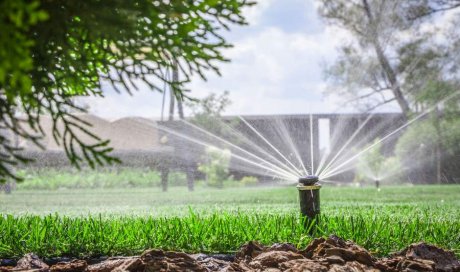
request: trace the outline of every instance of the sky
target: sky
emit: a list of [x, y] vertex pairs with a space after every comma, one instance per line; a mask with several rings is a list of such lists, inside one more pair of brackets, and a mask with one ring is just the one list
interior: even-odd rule
[[[203, 97], [212, 92], [218, 94], [229, 90], [231, 103], [224, 115], [292, 114], [347, 112], [353, 111], [352, 107], [344, 107], [340, 98], [323, 93], [327, 86], [324, 80], [323, 71], [326, 63], [332, 63], [336, 56], [336, 48], [349, 38], [346, 32], [336, 27], [326, 25], [318, 16], [314, 0], [260, 0], [257, 5], [246, 9], [244, 13], [249, 23], [249, 26], [235, 26], [223, 35], [235, 46], [224, 52], [225, 56], [231, 59], [231, 63], [219, 63], [221, 77], [211, 72], [207, 75], [207, 81], [196, 78], [187, 86], [191, 91], [190, 96], [198, 98]], [[137, 116], [158, 118], [161, 114], [162, 94], [150, 90], [145, 86], [131, 96], [127, 94], [118, 94], [108, 86], [103, 86], [104, 98], [87, 98], [83, 101], [88, 105], [91, 112], [102, 117], [113, 119], [129, 116]]]

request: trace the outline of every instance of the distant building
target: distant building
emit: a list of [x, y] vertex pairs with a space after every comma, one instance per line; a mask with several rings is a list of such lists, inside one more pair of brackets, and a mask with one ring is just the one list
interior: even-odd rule
[[[137, 150], [147, 151], [156, 149], [159, 145], [158, 133], [155, 127], [155, 121], [150, 119], [139, 117], [128, 117], [119, 119], [112, 122], [94, 115], [85, 114], [78, 117], [92, 125], [87, 129], [104, 140], [110, 140], [111, 145], [116, 151]], [[40, 122], [45, 132], [45, 136], [41, 141], [45, 151], [62, 151], [62, 147], [56, 143], [52, 135], [52, 122], [51, 118], [44, 116]], [[20, 140], [18, 145], [28, 151], [41, 151], [41, 149], [30, 142], [24, 140]], [[89, 143], [93, 140], [83, 132], [77, 129], [75, 130], [82, 140]]]

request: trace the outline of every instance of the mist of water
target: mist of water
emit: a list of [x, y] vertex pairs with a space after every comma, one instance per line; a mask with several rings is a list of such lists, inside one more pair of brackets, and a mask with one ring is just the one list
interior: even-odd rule
[[[186, 160], [199, 164], [203, 159], [201, 155], [206, 148], [213, 148], [223, 154], [228, 150], [231, 157], [230, 170], [240, 171], [252, 175], [257, 175], [284, 182], [295, 182], [301, 175], [316, 175], [324, 182], [332, 181], [337, 176], [355, 169], [357, 160], [362, 156], [380, 144], [398, 135], [406, 128], [424, 117], [441, 104], [459, 93], [456, 92], [443, 99], [431, 107], [423, 111], [391, 131], [387, 131], [392, 119], [381, 121], [369, 127], [370, 123], [375, 118], [375, 114], [363, 115], [362, 120], [354, 131], [349, 131], [349, 119], [338, 120], [334, 130], [330, 136], [333, 149], [319, 154], [315, 154], [315, 134], [317, 133], [313, 114], [303, 117], [283, 116], [256, 118], [239, 116], [235, 118], [220, 119], [216, 118], [204, 123], [187, 120], [176, 121], [174, 126], [167, 122], [156, 124], [157, 129], [177, 140], [167, 143], [173, 146], [177, 143], [177, 151], [174, 155]], [[373, 180], [385, 180], [400, 173], [406, 169], [400, 168], [376, 172], [369, 168], [363, 172]], [[350, 135], [347, 139], [343, 139], [343, 135]], [[369, 145], [374, 139], [378, 140]]]

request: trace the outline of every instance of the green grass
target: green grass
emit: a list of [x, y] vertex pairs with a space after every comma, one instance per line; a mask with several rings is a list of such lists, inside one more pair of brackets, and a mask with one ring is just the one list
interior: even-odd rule
[[[176, 187], [165, 194], [154, 188], [56, 190], [52, 191], [28, 190], [19, 190], [10, 195], [0, 195], [0, 231], [0, 257], [18, 257], [27, 252], [34, 252], [42, 256], [63, 256], [129, 255], [138, 253], [147, 248], [159, 248], [192, 252], [233, 252], [242, 244], [250, 240], [258, 240], [265, 244], [277, 242], [290, 242], [300, 247], [307, 245], [310, 240], [297, 212], [299, 208], [296, 189], [291, 187], [275, 188], [231, 188], [222, 190], [198, 188], [197, 192], [189, 193], [184, 188]], [[322, 212], [318, 235], [323, 236], [334, 234], [354, 241], [381, 256], [403, 248], [413, 242], [426, 241], [460, 253], [460, 186], [447, 186], [383, 187], [380, 192], [372, 188], [353, 188], [325, 187], [321, 190]]]
[[[127, 188], [134, 187], [139, 188], [160, 187], [161, 180], [159, 172], [150, 168], [137, 169], [127, 168], [119, 168], [115, 169], [109, 168], [105, 168], [94, 170], [84, 168], [80, 170], [76, 169], [52, 169], [45, 168], [41, 169], [30, 169], [18, 171], [17, 174], [25, 179], [25, 181], [17, 184], [18, 189], [23, 190], [54, 190], [58, 189], [107, 188]], [[170, 172], [168, 182], [171, 186], [186, 185], [186, 178], [184, 173], [180, 172]]]

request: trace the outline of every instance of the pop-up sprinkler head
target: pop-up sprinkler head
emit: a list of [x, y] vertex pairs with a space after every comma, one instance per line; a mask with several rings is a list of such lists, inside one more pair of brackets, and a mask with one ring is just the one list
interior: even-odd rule
[[375, 185], [378, 190], [380, 186], [380, 182], [377, 178], [375, 181]]
[[301, 212], [306, 218], [306, 226], [310, 228], [310, 232], [312, 235], [315, 231], [315, 227], [310, 224], [314, 221], [316, 226], [318, 220], [318, 216], [320, 213], [320, 198], [319, 191], [322, 186], [318, 183], [320, 179], [316, 176], [310, 175], [299, 177], [299, 182], [297, 188], [299, 191], [299, 196]]
[[309, 185], [313, 185], [318, 182], [319, 178], [317, 176], [311, 175], [307, 175], [299, 178], [299, 183], [300, 183], [307, 186]]

